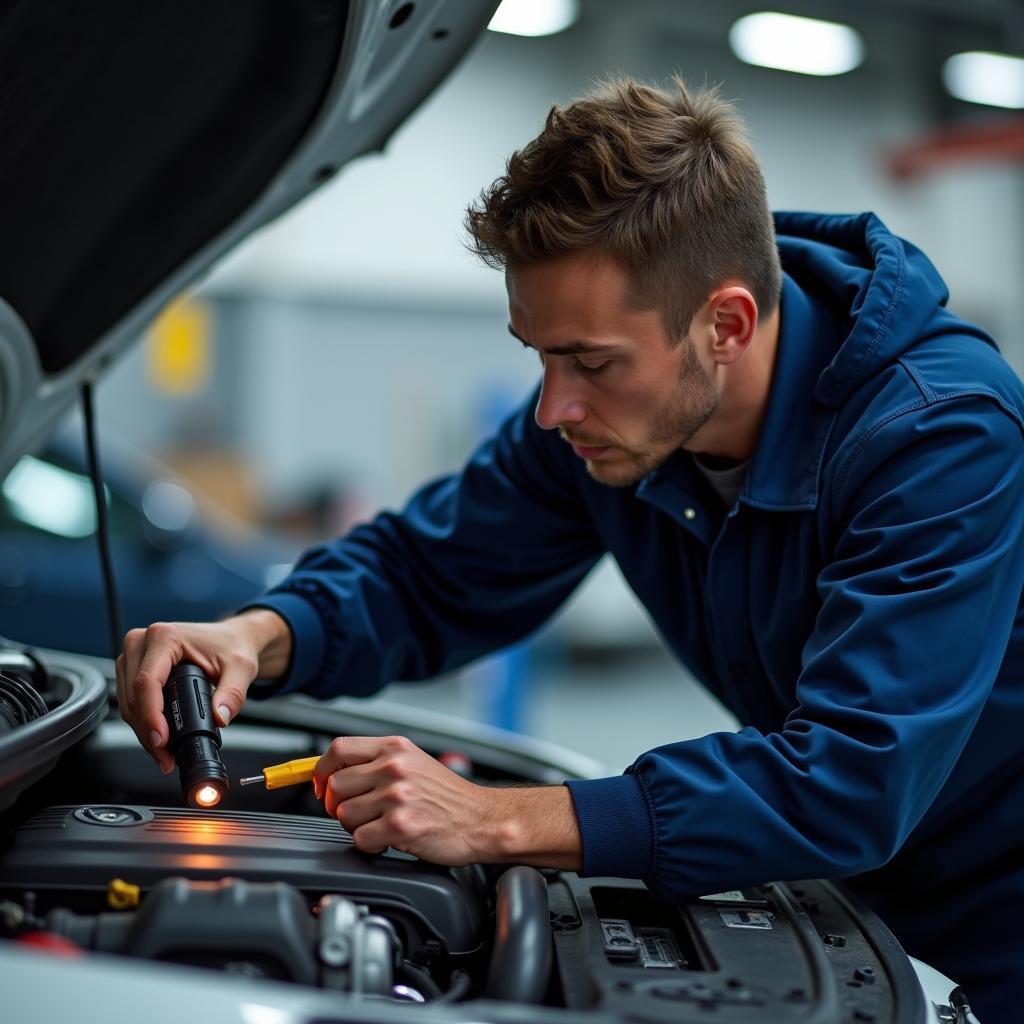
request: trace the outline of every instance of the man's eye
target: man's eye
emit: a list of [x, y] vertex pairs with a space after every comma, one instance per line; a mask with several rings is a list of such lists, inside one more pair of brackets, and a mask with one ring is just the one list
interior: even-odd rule
[[610, 364], [611, 360], [606, 360], [596, 364], [586, 363], [581, 360], [577, 359], [576, 364], [579, 370], [587, 374], [594, 375], [603, 372]]

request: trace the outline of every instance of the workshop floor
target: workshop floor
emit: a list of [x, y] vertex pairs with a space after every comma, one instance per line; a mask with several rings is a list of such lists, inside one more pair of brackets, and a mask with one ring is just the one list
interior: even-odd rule
[[[595, 758], [616, 774], [633, 761], [638, 754], [661, 744], [737, 727], [734, 719], [706, 693], [666, 651], [652, 648], [590, 664], [568, 666], [542, 663], [533, 670], [523, 704], [523, 731]], [[486, 684], [471, 669], [460, 676], [427, 683], [391, 685], [382, 695], [385, 699], [471, 719], [486, 719], [486, 700], [479, 687]]]

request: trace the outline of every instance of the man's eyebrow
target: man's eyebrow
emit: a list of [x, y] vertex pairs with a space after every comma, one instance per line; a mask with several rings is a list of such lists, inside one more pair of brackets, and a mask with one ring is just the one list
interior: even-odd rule
[[[616, 346], [603, 345], [585, 341], [575, 341], [559, 346], [548, 347], [540, 350], [549, 355], [566, 355], [607, 352]], [[535, 348], [517, 333], [509, 323], [507, 327], [510, 334], [522, 343], [525, 348]]]

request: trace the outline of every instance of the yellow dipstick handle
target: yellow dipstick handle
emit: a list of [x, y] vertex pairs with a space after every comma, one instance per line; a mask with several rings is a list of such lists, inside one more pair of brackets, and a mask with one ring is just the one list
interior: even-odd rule
[[117, 878], [111, 880], [108, 887], [107, 896], [108, 905], [115, 910], [138, 908], [140, 900], [140, 887]]
[[240, 779], [240, 784], [244, 786], [260, 782], [265, 784], [266, 789], [271, 790], [310, 781], [315, 767], [320, 758], [319, 754], [311, 757], [294, 760], [280, 764], [266, 767], [261, 775]]

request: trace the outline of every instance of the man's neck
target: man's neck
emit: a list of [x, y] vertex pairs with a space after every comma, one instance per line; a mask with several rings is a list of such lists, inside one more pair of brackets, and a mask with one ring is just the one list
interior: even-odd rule
[[780, 308], [776, 309], [758, 328], [745, 356], [732, 365], [724, 368], [721, 397], [716, 411], [684, 447], [689, 451], [734, 464], [746, 461], [753, 456], [767, 408], [777, 358], [780, 326]]

